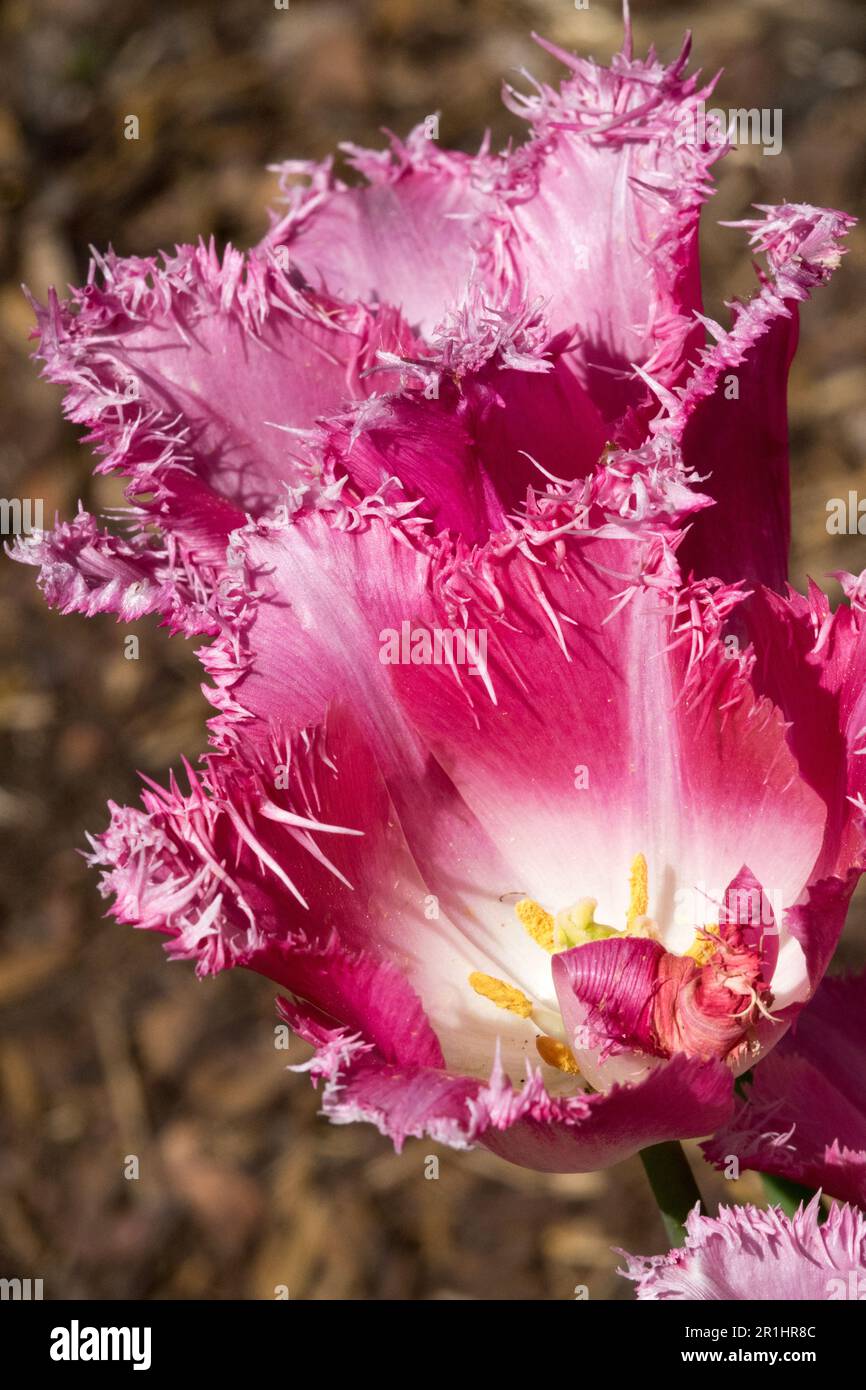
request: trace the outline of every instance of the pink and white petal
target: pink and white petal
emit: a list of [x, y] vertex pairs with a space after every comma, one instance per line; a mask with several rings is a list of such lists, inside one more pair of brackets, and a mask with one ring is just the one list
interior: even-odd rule
[[[339, 695], [366, 711], [367, 727], [418, 865], [449, 915], [466, 915], [477, 931], [509, 941], [510, 980], [536, 998], [552, 992], [547, 958], [516, 926], [502, 896], [528, 890], [522, 863], [514, 863], [512, 839], [489, 834], [489, 806], [481, 798], [471, 804], [426, 737], [424, 723], [417, 727], [415, 701], [403, 702], [402, 686], [417, 667], [382, 663], [382, 634], [409, 623], [413, 629], [436, 627], [437, 609], [431, 598], [431, 554], [401, 543], [378, 516], [353, 530], [335, 530], [326, 518], [313, 513], [280, 530], [259, 523], [242, 536], [250, 568], [267, 575], [248, 625], [236, 638], [234, 633], [203, 656], [219, 686], [211, 698], [223, 708], [217, 734], [229, 745], [234, 737], [260, 739], [270, 726], [301, 727], [317, 719], [329, 701]], [[481, 678], [439, 667], [436, 691], [449, 732], [470, 739], [473, 750], [480, 748], [465, 690], [481, 684]], [[537, 856], [533, 827], [524, 822], [521, 831], [529, 863]], [[524, 819], [508, 793], [512, 815]], [[487, 709], [489, 698], [483, 690], [478, 697]], [[513, 931], [501, 931], [510, 918]]]
[[700, 208], [709, 193], [708, 170], [723, 149], [710, 149], [688, 134], [688, 126], [713, 84], [700, 88], [696, 76], [686, 77], [689, 42], [675, 62], [665, 68], [651, 52], [645, 62], [632, 58], [630, 33], [624, 50], [607, 70], [540, 40], [571, 71], [558, 92], [537, 82], [535, 94], [523, 95], [507, 88], [506, 105], [533, 124], [533, 140], [513, 154], [509, 171], [512, 189], [503, 196], [506, 231], [501, 255], [503, 279], [516, 280], [525, 294], [545, 297], [552, 330], [579, 334], [570, 364], [613, 431], [631, 409], [647, 406], [645, 388], [630, 372], [635, 363], [667, 387], [678, 381], [688, 356], [700, 342], [693, 314], [701, 306], [697, 233]]
[[344, 699], [365, 713], [369, 739], [378, 756], [407, 759], [412, 769], [420, 774], [419, 756], [392, 690], [389, 637], [400, 639], [402, 623], [432, 616], [429, 588], [430, 560], [410, 530], [399, 527], [403, 504], [388, 504], [382, 491], [357, 508], [334, 501], [334, 512], [325, 512], [325, 498], [310, 509], [253, 523], [233, 534], [232, 541], [249, 581], [248, 599], [219, 641], [199, 654], [215, 685], [205, 691], [221, 714], [212, 724], [216, 745], [231, 748], [238, 738], [259, 748], [276, 728], [290, 734], [320, 721], [333, 699]]
[[[663, 1069], [667, 1083], [615, 1089], [606, 1097], [550, 1096], [538, 1071], [529, 1070], [522, 1091], [515, 1091], [499, 1062], [490, 1080], [456, 1073], [448, 1057], [449, 1039], [437, 1016], [445, 993], [436, 984], [439, 963], [447, 962], [447, 986], [457, 984], [459, 1016], [458, 1041], [470, 1051], [476, 1029], [486, 1037], [488, 1059], [498, 1033], [514, 1056], [514, 1043], [504, 1035], [523, 1023], [498, 1013], [492, 1027], [471, 1017], [473, 993], [460, 985], [467, 969], [443, 919], [423, 924], [432, 948], [419, 975], [414, 966], [423, 953], [402, 898], [396, 905], [399, 920], [382, 919], [383, 875], [375, 844], [361, 860], [358, 841], [316, 819], [308, 832], [303, 827], [313, 809], [323, 818], [342, 808], [344, 822], [380, 812], [368, 770], [352, 769], [352, 750], [338, 740], [326, 753], [339, 769], [330, 791], [349, 797], [331, 805], [324, 767], [297, 769], [307, 799], [285, 804], [279, 794], [258, 800], [215, 760], [212, 788], [194, 779], [189, 797], [180, 795], [174, 783], [167, 793], [147, 793], [144, 812], [115, 810], [112, 826], [97, 844], [95, 859], [108, 869], [102, 888], [116, 897], [115, 912], [121, 919], [169, 933], [172, 956], [195, 958], [203, 972], [238, 964], [267, 975], [310, 1005], [324, 1054], [319, 1069], [331, 1075], [324, 1108], [339, 1120], [370, 1118], [399, 1142], [406, 1133], [426, 1132], [453, 1143], [484, 1142], [497, 1152], [508, 1149], [517, 1163], [578, 1172], [616, 1161], [644, 1143], [712, 1130], [728, 1115], [731, 1073], [721, 1066], [694, 1065], [679, 1057]], [[386, 846], [399, 884], [410, 870], [394, 847], [394, 817], [386, 812]], [[303, 821], [284, 849], [268, 832], [289, 823], [274, 817], [274, 809]], [[297, 900], [312, 891], [331, 906], [305, 915]], [[342, 893], [336, 875], [354, 867], [358, 881]], [[313, 878], [328, 873], [337, 880], [329, 899]], [[317, 858], [326, 836], [331, 869]], [[526, 1048], [516, 1047], [517, 1062], [525, 1061]]]
[[[272, 227], [264, 245], [270, 249], [285, 247], [310, 284], [344, 300], [395, 306], [418, 332], [429, 335], [448, 309], [462, 298], [475, 258], [481, 213], [491, 206], [491, 194], [485, 189], [486, 151], [476, 159], [458, 152], [441, 150], [419, 125], [403, 143], [392, 136], [389, 150], [368, 151], [344, 144], [352, 165], [365, 177], [365, 184], [350, 187], [334, 176], [331, 159], [322, 164], [291, 160], [278, 167], [288, 210]], [[308, 186], [298, 185], [299, 176], [309, 178]]]
[[[498, 1040], [510, 1067], [522, 1067], [527, 1057], [535, 1058], [536, 1027], [526, 1019], [498, 1009], [471, 989], [468, 979], [475, 970], [501, 978], [504, 968], [500, 945], [502, 933], [488, 911], [483, 921], [446, 878], [465, 864], [465, 877], [477, 886], [478, 866], [465, 849], [462, 862], [448, 858], [450, 823], [434, 795], [416, 808], [412, 828], [423, 817], [430, 827], [418, 850], [414, 838], [408, 840], [375, 758], [354, 717], [344, 705], [331, 707], [327, 722], [327, 759], [336, 766], [337, 774], [329, 777], [320, 770], [316, 780], [315, 816], [326, 824], [352, 826], [361, 835], [319, 841], [328, 861], [325, 865], [305, 851], [308, 843], [272, 842], [272, 852], [308, 904], [317, 923], [331, 928], [348, 950], [371, 952], [399, 967], [399, 972], [418, 995], [442, 1045], [446, 1065], [453, 1069], [483, 1076]], [[273, 968], [262, 959], [255, 968], [281, 982], [289, 983], [275, 971], [282, 950], [277, 940]], [[304, 930], [304, 917], [289, 903], [282, 919]], [[432, 856], [431, 845], [439, 854], [440, 877], [428, 878], [424, 873]], [[265, 803], [261, 813], [280, 827], [277, 808]], [[451, 901], [460, 903], [461, 916], [449, 916]], [[347, 1016], [331, 1006], [328, 1011], [343, 1021]], [[484, 881], [469, 892], [484, 894]], [[305, 995], [321, 1003], [321, 995]]]
[[[502, 931], [516, 922], [503, 897], [519, 888], [508, 856], [496, 850], [481, 816], [468, 807], [413, 726], [394, 688], [399, 665], [388, 664], [385, 637], [401, 643], [403, 626], [427, 628], [436, 615], [430, 592], [430, 558], [424, 549], [394, 535], [385, 507], [380, 515], [356, 519], [356, 529], [336, 528], [324, 514], [304, 514], [285, 526], [257, 523], [234, 540], [258, 576], [258, 599], [235, 630], [201, 654], [216, 687], [206, 691], [222, 713], [212, 724], [219, 745], [230, 750], [239, 741], [261, 749], [274, 728], [291, 732], [317, 721], [332, 700], [339, 699], [364, 712], [365, 732], [380, 766], [420, 873], [447, 918], [463, 923], [479, 957], [470, 970], [484, 970], [480, 957], [498, 959], [501, 967], [488, 972], [502, 977], [501, 939], [513, 935], [531, 975], [511, 980], [531, 993], [553, 997], [546, 955], [518, 930]], [[475, 683], [480, 678], [462, 674], [461, 679]], [[496, 1018], [493, 1005], [482, 1004]]]
[[851, 1297], [851, 1286], [859, 1290], [866, 1267], [866, 1218], [853, 1207], [834, 1205], [822, 1224], [819, 1195], [789, 1219], [778, 1207], [764, 1211], [752, 1206], [721, 1207], [718, 1217], [702, 1216], [697, 1207], [688, 1215], [686, 1245], [664, 1256], [642, 1257], [622, 1252], [628, 1264], [620, 1273], [635, 1281], [637, 1300], [724, 1301], [835, 1301]]
[[[521, 891], [556, 909], [588, 894], [600, 898], [601, 920], [619, 924], [627, 908], [627, 871], [639, 848], [653, 867], [652, 913], [670, 933], [667, 945], [687, 950], [697, 925], [717, 920], [723, 893], [746, 861], [772, 901], [797, 902], [816, 859], [827, 811], [798, 775], [778, 712], [755, 696], [711, 626], [704, 630], [694, 612], [722, 601], [720, 593], [690, 593], [674, 600], [687, 617], [681, 624], [663, 590], [648, 584], [615, 612], [615, 596], [632, 576], [636, 590], [649, 548], [629, 538], [584, 538], [562, 570], [485, 549], [466, 563], [445, 552], [399, 544], [383, 517], [336, 533], [325, 515], [305, 515], [283, 529], [257, 524], [243, 537], [251, 567], [269, 573], [270, 596], [259, 602], [242, 638], [257, 660], [236, 659], [218, 694], [226, 738], [236, 729], [309, 722], [339, 693], [375, 713], [372, 736], [404, 828], [428, 884], [448, 882], [468, 825], [477, 886], [472, 915], [500, 926], [503, 894]], [[492, 647], [481, 679], [441, 667], [381, 664], [383, 631], [437, 626], [435, 602], [465, 593], [467, 606], [482, 580], [492, 586], [509, 617], [504, 625], [489, 607], [479, 622]], [[549, 992], [546, 963], [528, 939], [512, 932], [508, 952], [511, 978], [535, 998]], [[802, 949], [783, 921], [778, 985], [783, 1006], [810, 993]], [[226, 642], [204, 658], [216, 675]], [[418, 785], [437, 815], [418, 811]], [[647, 672], [637, 691], [627, 675], [632, 668]], [[590, 785], [577, 789], [574, 770], [584, 766]], [[551, 717], [564, 725], [561, 740], [550, 739]], [[690, 896], [690, 912], [674, 912], [682, 892]], [[446, 899], [450, 916], [468, 905]], [[619, 674], [608, 653], [622, 657]]]
[[[598, 920], [618, 927], [628, 911], [628, 869], [637, 851], [645, 853], [650, 869], [650, 914], [662, 925], [667, 946], [681, 951], [692, 944], [695, 925], [718, 920], [718, 901], [745, 861], [769, 894], [787, 904], [798, 900], [819, 852], [826, 814], [819, 797], [803, 783], [785, 743], [785, 723], [769, 702], [757, 700], [736, 662], [729, 661], [718, 635], [697, 620], [698, 595], [674, 596], [663, 577], [655, 588], [647, 548], [631, 539], [564, 538], [562, 566], [542, 566], [522, 554], [475, 557], [452, 576], [452, 590], [470, 594], [484, 583], [502, 605], [508, 621], [498, 626], [493, 604], [468, 606], [468, 625], [489, 626], [486, 674], [497, 703], [480, 693], [470, 704], [444, 668], [395, 667], [395, 682], [413, 723], [471, 810], [477, 814], [515, 872], [515, 887], [554, 910], [587, 895], [599, 899]], [[686, 920], [674, 920], [679, 891], [693, 894]], [[689, 620], [679, 627], [678, 602]]]
[[346, 1025], [361, 1029], [390, 1061], [396, 1056], [383, 1043], [389, 1019], [410, 1038], [420, 1033], [412, 1021], [413, 999], [422, 1006], [450, 1066], [483, 1075], [499, 1038], [511, 1065], [521, 1067], [534, 1050], [535, 1027], [525, 1019], [496, 1009], [467, 984], [472, 971], [502, 975], [493, 928], [475, 928], [471, 916], [454, 925], [418, 869], [372, 753], [346, 709], [333, 708], [324, 730], [307, 731], [291, 744], [277, 737], [255, 764], [213, 758], [204, 778], [190, 772], [190, 794], [181, 794], [174, 780], [166, 793], [155, 787], [143, 797], [145, 814], [114, 808], [111, 827], [96, 840], [93, 862], [105, 868], [101, 890], [115, 899], [113, 913], [123, 921], [170, 934], [169, 955], [194, 959], [201, 974], [240, 965], [269, 977]]

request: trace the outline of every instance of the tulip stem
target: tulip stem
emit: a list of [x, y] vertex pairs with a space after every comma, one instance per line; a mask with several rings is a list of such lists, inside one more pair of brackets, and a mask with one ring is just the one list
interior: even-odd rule
[[647, 1147], [639, 1152], [652, 1191], [658, 1205], [667, 1236], [674, 1245], [683, 1246], [685, 1239], [685, 1221], [689, 1211], [702, 1202], [701, 1195], [687, 1158], [680, 1144], [674, 1140]]

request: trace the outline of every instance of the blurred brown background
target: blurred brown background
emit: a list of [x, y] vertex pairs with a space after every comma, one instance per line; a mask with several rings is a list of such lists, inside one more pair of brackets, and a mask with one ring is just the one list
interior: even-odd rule
[[[135, 768], [162, 779], [169, 765], [201, 749], [207, 708], [190, 647], [141, 622], [141, 661], [123, 659], [123, 625], [49, 613], [35, 587], [33, 572], [3, 562], [0, 622], [0, 1092], [0, 1276], [43, 1277], [46, 1297], [272, 1297], [280, 1284], [295, 1298], [573, 1298], [574, 1285], [588, 1284], [591, 1298], [631, 1298], [610, 1245], [646, 1252], [666, 1248], [637, 1160], [597, 1176], [547, 1177], [507, 1167], [482, 1151], [464, 1156], [414, 1141], [399, 1158], [371, 1128], [327, 1126], [306, 1078], [285, 1072], [286, 1054], [274, 1049], [273, 988], [241, 973], [198, 984], [188, 966], [166, 964], [156, 940], [104, 922], [95, 879], [78, 856], [85, 830], [103, 828], [106, 800], [136, 798]], [[342, 139], [379, 145], [382, 124], [401, 132], [440, 109], [442, 143], [474, 148], [486, 124], [500, 143], [520, 125], [499, 106], [499, 79], [523, 65], [550, 78], [555, 68], [529, 40], [530, 29], [606, 61], [621, 41], [618, 5], [595, 0], [581, 12], [568, 0], [293, 0], [285, 12], [268, 1], [11, 0], [0, 9], [0, 340], [0, 495], [44, 497], [47, 517], [122, 501], [116, 483], [90, 479], [88, 455], [61, 417], [59, 391], [39, 381], [26, 342], [31, 318], [18, 284], [25, 280], [35, 293], [84, 279], [89, 243], [142, 254], [208, 233], [246, 245], [260, 237], [276, 182], [264, 166], [280, 157], [326, 154]], [[696, 59], [707, 71], [726, 66], [716, 105], [784, 108], [784, 151], [773, 159], [748, 146], [726, 159], [704, 232], [707, 312], [723, 317], [722, 299], [752, 284], [743, 235], [714, 225], [760, 201], [800, 200], [862, 212], [866, 110], [866, 9], [856, 0], [793, 7], [785, 0], [729, 0], [723, 5], [637, 2], [636, 40], [673, 57], [684, 28], [694, 28]], [[858, 229], [835, 281], [807, 309], [790, 392], [795, 505], [794, 577], [866, 565], [866, 538], [826, 535], [826, 500], [858, 487], [866, 441], [866, 238]], [[865, 956], [857, 911], [841, 958], [859, 964]], [[123, 140], [123, 117], [140, 115], [141, 140]], [[761, 1200], [756, 1179], [732, 1185], [737, 1198]], [[140, 1180], [124, 1180], [124, 1157], [140, 1156]], [[439, 1180], [424, 1179], [426, 1154], [440, 1156]], [[730, 1198], [732, 1187], [710, 1176], [707, 1191]]]

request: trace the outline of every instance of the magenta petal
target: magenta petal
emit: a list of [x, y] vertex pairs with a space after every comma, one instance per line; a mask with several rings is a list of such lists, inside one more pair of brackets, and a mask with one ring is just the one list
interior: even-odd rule
[[613, 938], [558, 952], [553, 958], [552, 971], [567, 1037], [578, 1059], [582, 1051], [592, 1049], [605, 1053], [625, 1050], [658, 1054], [657, 1043], [652, 1031], [653, 1000], [659, 986], [661, 962], [666, 953], [660, 943], [650, 940]]
[[415, 500], [435, 531], [454, 530], [469, 544], [485, 542], [490, 535], [510, 530], [512, 511], [525, 505], [528, 489], [544, 488], [547, 474], [566, 480], [585, 477], [596, 467], [606, 439], [603, 423], [591, 401], [571, 377], [561, 356], [556, 356], [550, 373], [541, 376], [496, 365], [462, 381], [459, 389], [443, 380], [436, 398], [426, 398], [420, 393], [381, 401], [374, 412], [362, 405], [345, 425], [332, 425], [328, 432], [328, 459], [338, 477], [346, 473], [360, 493], [373, 493], [389, 478], [397, 478], [406, 496]]
[[731, 1070], [719, 1062], [701, 1062], [679, 1055], [635, 1084], [615, 1085], [609, 1092], [562, 1098], [548, 1097], [527, 1085], [519, 1095], [494, 1084], [479, 1098], [485, 1127], [480, 1137], [485, 1147], [512, 1163], [548, 1172], [584, 1172], [609, 1167], [642, 1148], [674, 1138], [696, 1137], [718, 1123], [715, 1117], [729, 1114], [732, 1100]]
[[787, 374], [797, 344], [796, 318], [780, 318], [749, 350], [741, 365], [731, 365], [712, 395], [698, 404], [686, 427], [682, 445], [684, 457], [703, 478], [702, 489], [717, 502], [709, 512], [712, 522], [697, 518], [679, 554], [684, 568], [700, 575], [714, 574], [728, 582], [759, 580], [775, 590], [783, 588], [787, 578], [790, 537], [790, 494], [788, 468]]
[[817, 988], [829, 965], [842, 932], [851, 898], [860, 876], [860, 868], [854, 868], [842, 879], [835, 878], [823, 879], [810, 885], [805, 902], [793, 907], [786, 916], [785, 925], [792, 936], [800, 942], [805, 956], [810, 980], [813, 990]]
[[[863, 1059], [866, 1054], [866, 973], [854, 977], [826, 978], [808, 1007], [802, 1013], [795, 1028], [781, 1046], [781, 1054], [802, 1056], [819, 1068], [829, 1084], [835, 1087], [866, 1117], [866, 1066]], [[845, 1135], [834, 1136], [844, 1141]]]
[[698, 364], [681, 390], [681, 404], [672, 411], [686, 463], [704, 479], [704, 490], [716, 500], [716, 508], [697, 520], [681, 551], [684, 568], [702, 576], [714, 575], [728, 582], [757, 580], [779, 591], [785, 587], [790, 537], [790, 488], [788, 470], [786, 386], [788, 371], [797, 343], [797, 305], [807, 299], [814, 287], [827, 281], [843, 253], [840, 242], [855, 220], [840, 212], [802, 205], [760, 208], [765, 218], [737, 224], [750, 230], [753, 246], [767, 253], [770, 272], [751, 301], [734, 306], [734, 320], [729, 332], [705, 319], [716, 342], [701, 352]]
[[553, 1097], [547, 1093], [538, 1070], [529, 1072], [521, 1091], [516, 1091], [498, 1062], [488, 1082], [427, 1067], [390, 1064], [362, 1039], [328, 1027], [325, 1018], [281, 1000], [280, 1012], [316, 1050], [314, 1058], [300, 1069], [309, 1070], [314, 1081], [324, 1078], [323, 1112], [336, 1123], [369, 1121], [401, 1147], [406, 1137], [427, 1137], [460, 1148], [480, 1143], [498, 1155], [518, 1165], [549, 1172], [586, 1172], [614, 1165], [639, 1148], [668, 1139], [701, 1134], [730, 1112], [732, 1088], [729, 1070], [717, 1063], [696, 1063], [680, 1057], [640, 1084], [615, 1087], [608, 1094]]
[[[822, 796], [828, 811], [824, 845], [818, 869], [820, 875], [845, 875], [852, 863], [863, 861], [862, 807], [858, 804], [866, 788], [866, 759], [859, 754], [866, 721], [866, 641], [863, 635], [862, 609], [843, 604], [832, 614], [827, 597], [813, 583], [806, 598], [790, 590], [785, 598], [759, 588], [744, 607], [743, 615], [755, 648], [754, 684], [777, 704], [791, 724], [788, 739], [806, 781]], [[844, 783], [847, 796], [839, 797], [839, 789]]]
[[480, 386], [491, 392], [487, 407], [477, 410], [472, 426], [484, 472], [490, 476], [499, 494], [512, 509], [525, 500], [527, 487], [543, 488], [544, 473], [563, 480], [588, 476], [598, 462], [608, 438], [604, 420], [589, 395], [571, 375], [564, 351], [551, 354], [552, 371], [540, 378], [519, 371], [486, 373], [479, 378]]
[[323, 1113], [335, 1123], [371, 1122], [401, 1150], [407, 1137], [426, 1137], [461, 1149], [469, 1146], [470, 1114], [468, 1103], [481, 1085], [476, 1079], [451, 1075], [441, 1070], [421, 1064], [390, 1063], [367, 1041], [346, 1029], [330, 1027], [326, 1018], [307, 1007], [281, 998], [278, 1002], [280, 1014], [300, 1036], [317, 1047], [314, 1058], [294, 1069], [309, 1071], [314, 1084], [324, 1080]]
[[755, 1070], [729, 1124], [703, 1146], [708, 1159], [723, 1168], [735, 1157], [741, 1166], [793, 1180], [809, 1187], [820, 1187], [834, 1196], [866, 1207], [866, 974], [851, 979], [826, 979], [785, 1038]]
[[[374, 494], [390, 479], [397, 479], [405, 496], [414, 500], [438, 530], [453, 529], [471, 543], [484, 542], [491, 533], [507, 529], [506, 502], [516, 500], [508, 487], [508, 476], [498, 457], [482, 455], [464, 408], [456, 402], [454, 388], [444, 388], [440, 398], [426, 401], [422, 396], [393, 398], [368, 416], [363, 408], [343, 426], [335, 423], [329, 427], [327, 453], [336, 477], [347, 475], [361, 496]], [[524, 458], [521, 471], [527, 476], [531, 467]]]
[[623, 1253], [628, 1267], [620, 1272], [635, 1281], [638, 1300], [750, 1301], [757, 1300], [800, 1301], [861, 1300], [866, 1272], [866, 1217], [851, 1207], [833, 1205], [825, 1222], [819, 1224], [819, 1196], [789, 1219], [778, 1207], [764, 1211], [752, 1206], [721, 1207], [718, 1217], [702, 1216], [696, 1207], [688, 1216], [686, 1245], [664, 1256], [644, 1257]]
[[444, 1065], [440, 1044], [417, 995], [395, 965], [344, 948], [336, 932], [324, 946], [318, 947], [287, 939], [265, 942], [263, 948], [252, 953], [248, 962], [240, 961], [294, 992], [299, 997], [313, 1000], [322, 1014], [338, 1020], [351, 1033], [357, 1032], [368, 1044], [376, 1048], [389, 1066], [438, 1068]]

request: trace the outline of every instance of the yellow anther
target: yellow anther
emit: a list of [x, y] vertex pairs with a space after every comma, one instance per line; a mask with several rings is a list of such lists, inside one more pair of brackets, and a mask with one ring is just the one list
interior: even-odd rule
[[548, 1065], [568, 1074], [575, 1075], [580, 1074], [578, 1065], [570, 1048], [564, 1043], [548, 1036], [538, 1036], [536, 1040], [536, 1048], [542, 1060]]
[[529, 935], [544, 949], [550, 953], [554, 950], [554, 917], [544, 910], [539, 903], [525, 897], [515, 905], [515, 911], [521, 923]]
[[706, 965], [712, 958], [718, 949], [719, 944], [718, 940], [719, 930], [718, 925], [710, 924], [697, 932], [694, 942], [685, 955], [693, 959], [700, 966]]
[[533, 1011], [533, 1004], [520, 990], [494, 977], [478, 972], [473, 972], [469, 977], [469, 984], [476, 993], [488, 999], [498, 1007], [527, 1019]]
[[640, 853], [635, 856], [632, 862], [630, 874], [630, 899], [627, 917], [627, 930], [631, 931], [638, 919], [646, 915], [648, 910], [648, 874], [647, 863], [644, 855]]

